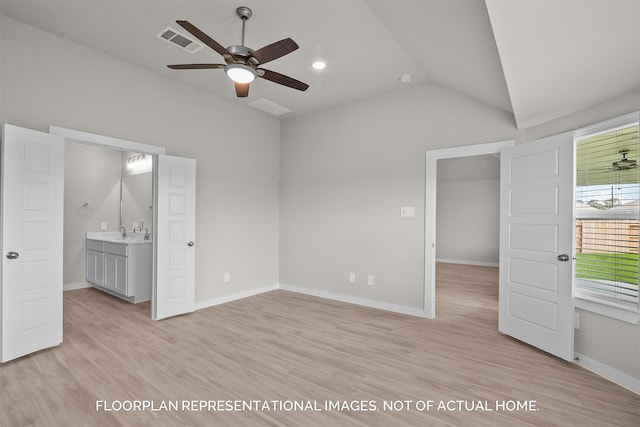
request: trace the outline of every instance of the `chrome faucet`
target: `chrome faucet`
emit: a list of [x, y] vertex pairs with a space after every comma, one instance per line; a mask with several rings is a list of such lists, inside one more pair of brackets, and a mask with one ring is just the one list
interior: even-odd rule
[[125, 239], [127, 238], [126, 228], [124, 227], [120, 227], [120, 230], [122, 230], [122, 238]]

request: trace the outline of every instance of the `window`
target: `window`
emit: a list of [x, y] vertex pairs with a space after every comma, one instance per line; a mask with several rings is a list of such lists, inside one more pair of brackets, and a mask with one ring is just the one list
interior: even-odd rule
[[638, 310], [640, 201], [640, 168], [638, 160], [639, 142], [638, 113], [582, 130], [576, 136], [575, 247], [575, 269], [576, 295], [609, 304]]

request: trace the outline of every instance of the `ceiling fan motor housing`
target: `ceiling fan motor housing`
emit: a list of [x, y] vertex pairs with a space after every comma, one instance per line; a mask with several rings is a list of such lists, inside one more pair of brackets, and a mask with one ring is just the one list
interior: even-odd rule
[[254, 50], [251, 49], [245, 46], [240, 46], [235, 45], [227, 47], [228, 52], [232, 54], [233, 56], [248, 57], [254, 53]]

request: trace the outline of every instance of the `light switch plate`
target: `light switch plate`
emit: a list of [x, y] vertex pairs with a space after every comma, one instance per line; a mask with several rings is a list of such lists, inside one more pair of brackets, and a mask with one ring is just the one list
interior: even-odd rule
[[401, 207], [401, 214], [400, 212], [401, 217], [414, 217], [415, 215], [415, 207], [411, 206], [409, 207]]

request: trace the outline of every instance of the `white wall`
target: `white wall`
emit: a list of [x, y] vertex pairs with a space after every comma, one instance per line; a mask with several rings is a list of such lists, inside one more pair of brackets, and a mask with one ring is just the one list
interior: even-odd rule
[[[449, 147], [512, 139], [515, 132], [513, 117], [510, 113], [483, 104], [436, 85], [419, 85], [310, 116], [285, 120], [282, 126], [281, 163], [281, 190], [280, 277], [283, 284], [414, 308], [422, 308], [424, 283], [424, 245], [425, 153], [427, 149]], [[400, 218], [400, 208], [404, 206], [414, 206], [416, 214], [414, 218]], [[375, 275], [375, 286], [367, 286], [366, 275]], [[356, 273], [357, 284], [348, 283], [348, 272]]]
[[[233, 102], [228, 101], [44, 32], [5, 17], [0, 17], [0, 37], [2, 45], [0, 61], [0, 121], [47, 132], [50, 124], [168, 148], [167, 154], [195, 158], [197, 162], [196, 302], [201, 303], [226, 296], [278, 283], [278, 213], [280, 124], [276, 119]], [[223, 283], [223, 273], [231, 271], [232, 283]]]

